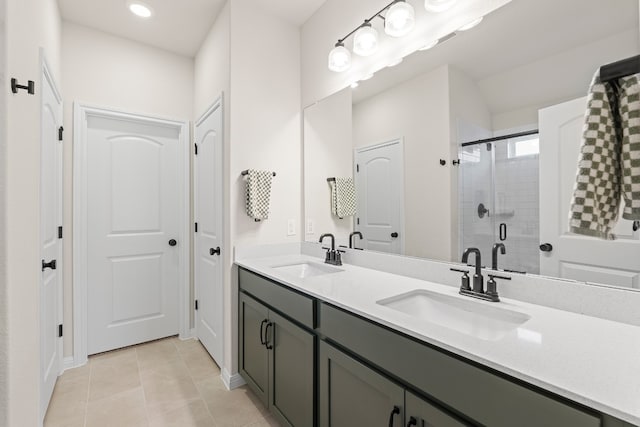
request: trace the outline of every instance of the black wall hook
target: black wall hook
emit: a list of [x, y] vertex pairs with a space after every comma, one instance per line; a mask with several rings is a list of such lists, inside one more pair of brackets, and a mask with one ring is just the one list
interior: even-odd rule
[[440, 159], [439, 163], [441, 164], [439, 165], [445, 166], [446, 164], [446, 160], [442, 159]]
[[29, 94], [33, 95], [34, 93], [35, 95], [35, 82], [30, 80], [29, 79], [28, 84], [27, 86], [21, 85], [19, 85], [17, 79], [13, 78], [11, 80], [11, 85], [12, 93], [17, 94], [20, 89], [27, 90]]

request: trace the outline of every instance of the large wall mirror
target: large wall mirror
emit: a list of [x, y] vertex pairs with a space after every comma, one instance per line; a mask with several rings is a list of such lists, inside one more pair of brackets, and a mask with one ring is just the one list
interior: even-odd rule
[[[640, 232], [630, 220], [619, 220], [614, 241], [573, 235], [568, 232], [568, 218], [576, 173], [589, 86], [595, 71], [603, 65], [640, 54], [638, 0], [514, 0], [489, 15], [476, 29], [459, 33], [434, 48], [412, 54], [398, 65], [378, 71], [375, 76], [307, 107], [304, 112], [305, 240], [317, 242], [321, 233], [333, 233], [341, 245], [349, 246], [349, 235], [357, 231], [351, 240], [357, 248], [459, 263], [464, 248], [480, 247], [484, 265], [490, 265], [492, 248], [497, 243], [505, 244], [506, 254], [499, 256], [500, 269], [623, 287], [640, 291]], [[334, 186], [340, 199], [336, 206]]]

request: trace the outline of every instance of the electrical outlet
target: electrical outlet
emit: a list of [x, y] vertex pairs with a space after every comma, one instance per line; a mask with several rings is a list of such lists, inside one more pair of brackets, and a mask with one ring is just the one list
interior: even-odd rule
[[296, 233], [295, 224], [295, 220], [293, 219], [289, 219], [287, 225], [287, 236], [294, 236]]
[[306, 228], [306, 234], [311, 235], [315, 234], [314, 233], [314, 221], [311, 219], [307, 219]]

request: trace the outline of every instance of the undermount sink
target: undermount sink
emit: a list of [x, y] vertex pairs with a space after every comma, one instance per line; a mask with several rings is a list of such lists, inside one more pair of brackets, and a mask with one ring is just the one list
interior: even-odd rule
[[337, 273], [345, 270], [323, 264], [311, 262], [302, 262], [293, 264], [281, 265], [272, 267], [273, 269], [302, 279], [315, 276]]
[[378, 301], [377, 304], [385, 306], [421, 320], [436, 324], [486, 341], [497, 341], [511, 331], [516, 329], [530, 319], [529, 315], [463, 297], [450, 296], [424, 290], [416, 290]]

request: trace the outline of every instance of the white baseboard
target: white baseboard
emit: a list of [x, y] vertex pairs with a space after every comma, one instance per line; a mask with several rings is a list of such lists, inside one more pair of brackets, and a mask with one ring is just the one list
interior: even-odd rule
[[61, 374], [65, 371], [71, 369], [79, 367], [85, 364], [87, 362], [78, 364], [75, 359], [74, 356], [68, 356], [63, 358], [63, 370]]
[[181, 340], [195, 339], [197, 338], [196, 336], [195, 329], [189, 329], [186, 334], [179, 334], [178, 338]]
[[239, 373], [237, 373], [230, 375], [228, 371], [224, 367], [221, 372], [221, 378], [225, 386], [228, 390], [232, 390], [242, 386], [246, 383]]

